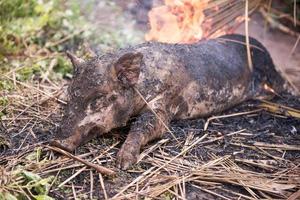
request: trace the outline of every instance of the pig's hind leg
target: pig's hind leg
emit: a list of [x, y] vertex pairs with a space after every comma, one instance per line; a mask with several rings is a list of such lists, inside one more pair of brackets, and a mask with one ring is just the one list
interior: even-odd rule
[[149, 110], [141, 114], [133, 124], [130, 130], [125, 142], [118, 153], [117, 158], [117, 166], [124, 170], [131, 166], [131, 165], [136, 163], [140, 154], [140, 149], [144, 146], [150, 141], [161, 137], [166, 130], [165, 125], [169, 125], [170, 118], [166, 112], [159, 110], [155, 110], [155, 114], [159, 115], [160, 119], [158, 119], [153, 112]]

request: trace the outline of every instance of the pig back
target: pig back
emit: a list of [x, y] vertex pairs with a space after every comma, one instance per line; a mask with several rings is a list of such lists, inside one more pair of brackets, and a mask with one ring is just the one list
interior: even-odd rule
[[190, 118], [209, 115], [213, 113], [221, 111], [253, 97], [259, 93], [261, 84], [267, 74], [261, 69], [275, 70], [272, 61], [267, 51], [259, 42], [254, 39], [250, 38], [252, 60], [253, 64], [253, 72], [248, 66], [248, 60], [245, 42], [245, 36], [237, 35], [227, 35], [220, 38], [205, 40], [192, 44], [175, 44], [153, 43], [146, 43], [139, 46], [136, 50], [143, 53], [144, 57], [144, 63], [138, 86], [148, 100], [154, 99], [158, 95], [164, 93], [167, 100], [166, 104], [170, 105], [176, 118]]
[[246, 48], [242, 45], [236, 45], [236, 44], [215, 39], [216, 40], [209, 40], [200, 42], [196, 44], [188, 45], [181, 45], [176, 48], [175, 53], [183, 65], [185, 69], [186, 73], [188, 73], [192, 80], [197, 81], [202, 87], [206, 87], [211, 88], [215, 90], [220, 90], [226, 85], [230, 87], [237, 85], [242, 85], [247, 86], [251, 80], [251, 73], [248, 66], [247, 61], [247, 57]]

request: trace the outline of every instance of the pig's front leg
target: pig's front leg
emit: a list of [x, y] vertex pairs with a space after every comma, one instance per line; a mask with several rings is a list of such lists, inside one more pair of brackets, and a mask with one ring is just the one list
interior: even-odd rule
[[118, 153], [117, 158], [117, 166], [124, 170], [131, 166], [131, 165], [136, 163], [138, 158], [140, 154], [140, 149], [150, 141], [161, 137], [166, 130], [165, 125], [169, 126], [168, 125], [170, 120], [168, 115], [166, 112], [159, 110], [154, 110], [160, 118], [159, 120], [152, 111], [147, 111], [138, 117], [136, 121], [133, 124], [130, 130], [125, 142]]

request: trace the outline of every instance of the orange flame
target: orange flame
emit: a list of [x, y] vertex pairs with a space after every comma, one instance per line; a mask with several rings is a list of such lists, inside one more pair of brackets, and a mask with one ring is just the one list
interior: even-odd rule
[[198, 41], [205, 35], [201, 26], [203, 24], [205, 16], [203, 11], [207, 4], [208, 4], [208, 0], [165, 0], [165, 5], [154, 8], [148, 13], [151, 29], [149, 33], [145, 37], [146, 41], [152, 40], [169, 43], [192, 43]]

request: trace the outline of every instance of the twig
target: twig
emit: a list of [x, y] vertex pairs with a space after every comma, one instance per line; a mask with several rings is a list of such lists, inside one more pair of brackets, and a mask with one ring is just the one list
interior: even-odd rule
[[249, 30], [248, 26], [249, 22], [248, 5], [248, 0], [246, 0], [245, 11], [245, 26], [246, 42], [247, 54], [248, 62], [248, 66], [251, 72], [253, 71], [253, 67], [251, 55], [250, 49], [249, 34]]
[[289, 196], [287, 200], [297, 200], [300, 196], [300, 188], [298, 191]]
[[98, 172], [107, 175], [111, 176], [116, 174], [115, 173], [115, 172], [110, 169], [107, 168], [102, 166], [97, 165], [88, 161], [82, 159], [76, 156], [72, 155], [72, 154], [61, 149], [56, 147], [46, 146], [45, 147], [51, 150], [55, 151], [75, 160], [80, 162], [89, 167], [93, 168]]
[[287, 33], [293, 36], [299, 36], [299, 33], [296, 32], [291, 30], [286, 26], [274, 19], [270, 16], [268, 14], [264, 9], [264, 8], [261, 7], [259, 10], [263, 16], [266, 20], [267, 21], [268, 21], [271, 26], [276, 28], [283, 32]]
[[206, 144], [214, 142], [220, 140], [224, 139], [226, 137], [233, 136], [231, 135], [239, 134], [245, 131], [247, 129], [241, 129], [243, 130], [236, 131], [229, 134], [218, 137], [207, 141], [202, 142], [199, 144]]
[[90, 170], [90, 199], [93, 200], [93, 195], [94, 185], [94, 181], [93, 172], [94, 171]]
[[80, 169], [75, 173], [63, 182], [58, 185], [58, 189], [59, 188], [63, 186], [68, 182], [74, 178], [79, 174], [85, 170], [86, 170], [87, 167], [86, 166]]
[[294, 53], [299, 43], [300, 39], [300, 34], [299, 34], [297, 39], [290, 53], [289, 54], [288, 58], [290, 58]]
[[138, 163], [146, 156], [150, 153], [152, 152], [160, 146], [165, 143], [169, 141], [169, 139], [163, 139], [161, 140], [146, 150], [141, 153], [138, 159], [137, 163]]
[[73, 183], [71, 184], [72, 188], [72, 192], [74, 200], [76, 200], [77, 199], [76, 192], [75, 188]]
[[99, 179], [101, 187], [102, 188], [105, 200], [109, 199], [108, 198], [104, 183], [103, 178], [100, 172], [99, 175]]
[[297, 5], [296, 0], [294, 0], [294, 7], [293, 11], [294, 19], [294, 25], [296, 28], [297, 22]]
[[206, 131], [208, 127], [210, 121], [215, 120], [213, 119], [218, 119], [232, 117], [244, 115], [255, 113], [260, 111], [263, 109], [256, 109], [256, 110], [244, 112], [237, 113], [225, 115], [217, 116], [213, 116], [207, 119], [206, 123], [204, 125], [204, 131]]
[[296, 109], [281, 105], [266, 101], [262, 101], [265, 103], [261, 103], [259, 106], [270, 112], [280, 114], [282, 114], [289, 117], [292, 117], [300, 119], [300, 111]]
[[166, 129], [172, 136], [176, 141], [179, 145], [180, 143], [173, 133], [169, 128], [164, 122], [161, 118], [151, 107], [147, 101], [135, 86], [134, 89], [136, 92], [141, 98], [145, 103], [151, 111], [163, 125]]
[[294, 151], [300, 151], [300, 146], [294, 145], [277, 144], [272, 144], [261, 142], [256, 142], [252, 145], [264, 148], [275, 149], [287, 150]]
[[[284, 18], [288, 20], [293, 23], [295, 23], [295, 18], [290, 15], [290, 14], [282, 12], [274, 8], [269, 7], [272, 5], [264, 5], [264, 9], [265, 8], [269, 11], [267, 12], [269, 15], [270, 11], [271, 13], [273, 16], [273, 17], [280, 18]], [[296, 23], [299, 27], [300, 24], [300, 21], [296, 19]]]

